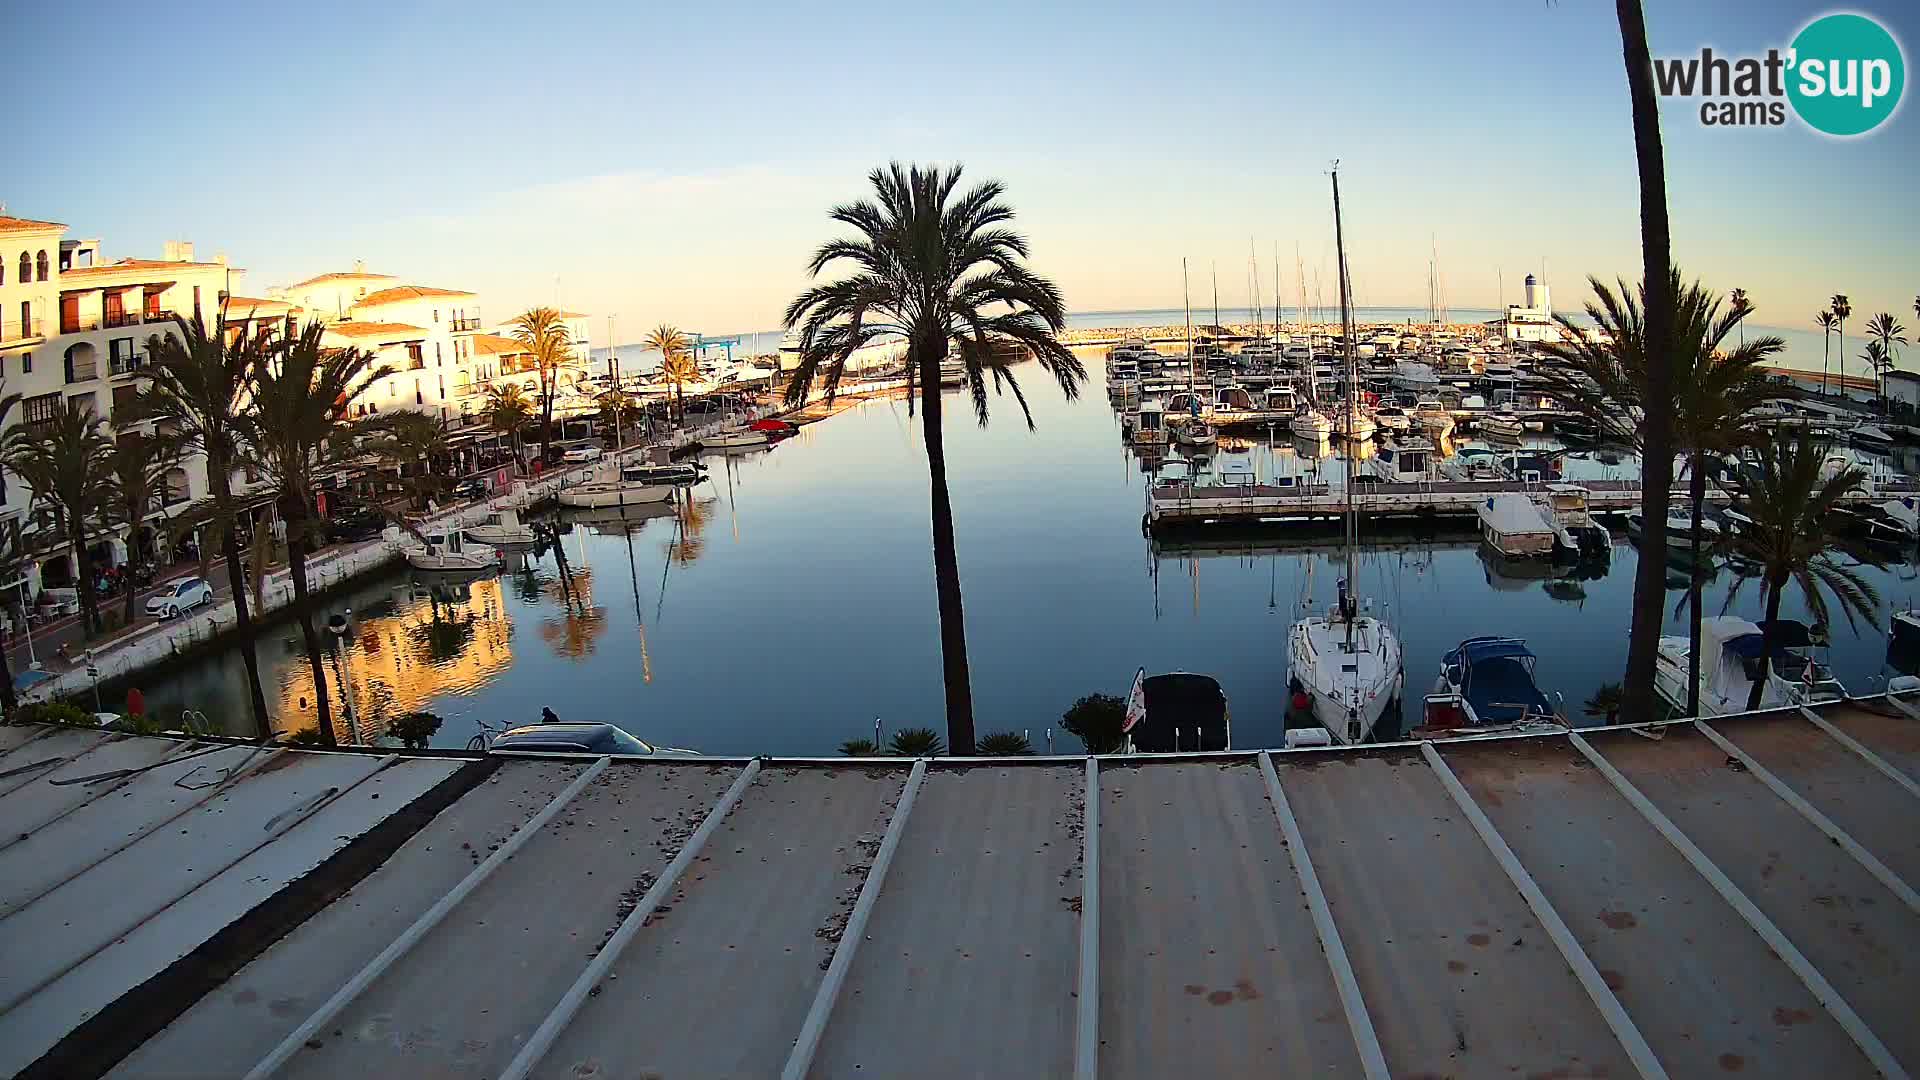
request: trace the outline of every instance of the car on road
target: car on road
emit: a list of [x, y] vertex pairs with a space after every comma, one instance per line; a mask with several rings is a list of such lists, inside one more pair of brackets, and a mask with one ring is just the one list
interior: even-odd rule
[[206, 579], [198, 577], [188, 577], [163, 587], [147, 600], [145, 608], [147, 614], [161, 618], [173, 618], [200, 606], [211, 604], [214, 598], [214, 589]]
[[561, 722], [532, 725], [511, 729], [494, 738], [488, 749], [492, 752], [590, 753], [607, 755], [697, 757], [694, 751], [651, 745], [609, 723], [575, 723]]
[[464, 500], [479, 500], [488, 497], [488, 486], [485, 480], [480, 478], [471, 478], [458, 484], [453, 490], [454, 498]]
[[566, 451], [562, 458], [563, 463], [571, 465], [594, 463], [603, 457], [603, 451], [600, 447], [587, 446], [573, 448]]

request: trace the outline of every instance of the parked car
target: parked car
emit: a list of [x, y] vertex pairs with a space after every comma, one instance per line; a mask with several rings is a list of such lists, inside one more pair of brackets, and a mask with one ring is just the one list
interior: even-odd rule
[[378, 511], [366, 507], [352, 506], [340, 506], [331, 513], [325, 524], [325, 535], [329, 543], [358, 543], [378, 537], [387, 526], [387, 518]]
[[162, 589], [147, 600], [145, 608], [147, 614], [161, 618], [175, 617], [202, 605], [211, 604], [214, 597], [213, 586], [203, 578], [189, 576]]
[[488, 485], [484, 479], [476, 477], [460, 482], [453, 490], [453, 494], [456, 499], [465, 500], [479, 500], [488, 497]]
[[567, 723], [563, 722], [532, 725], [511, 729], [497, 736], [490, 745], [489, 751], [583, 753], [640, 756], [697, 756], [693, 751], [651, 745], [609, 723]]
[[603, 457], [603, 449], [593, 446], [574, 447], [566, 451], [562, 458], [563, 463], [571, 465], [586, 464], [598, 461]]

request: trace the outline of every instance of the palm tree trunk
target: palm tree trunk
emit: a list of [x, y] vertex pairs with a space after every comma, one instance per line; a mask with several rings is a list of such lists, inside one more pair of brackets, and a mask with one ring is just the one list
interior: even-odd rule
[[1824, 397], [1829, 389], [1832, 334], [1830, 329], [1823, 327], [1823, 374], [1821, 386], [1821, 393]]
[[[215, 523], [221, 534], [223, 555], [226, 560], [230, 590], [235, 609], [237, 635], [247, 679], [252, 716], [258, 736], [263, 738], [271, 734], [260, 676], [258, 660], [247, 599], [247, 581], [242, 566], [237, 531], [237, 517]], [[209, 471], [216, 507], [230, 507], [231, 490], [227, 464], [209, 462]]]
[[1632, 721], [1651, 718], [1654, 708], [1653, 682], [1664, 609], [1665, 530], [1653, 526], [1664, 519], [1672, 478], [1673, 432], [1673, 384], [1671, 344], [1675, 299], [1670, 291], [1671, 241], [1657, 98], [1641, 0], [1615, 0], [1623, 47], [1623, 58], [1629, 86], [1639, 181], [1648, 349], [1642, 468], [1642, 512], [1645, 523], [1634, 591], [1622, 712]]
[[1697, 452], [1691, 456], [1691, 535], [1692, 551], [1689, 592], [1689, 680], [1687, 690], [1687, 715], [1697, 717], [1699, 713], [1699, 690], [1704, 609], [1701, 541], [1704, 500], [1706, 495], [1706, 481], [1703, 455]]
[[128, 511], [129, 528], [128, 535], [128, 572], [123, 579], [125, 584], [125, 624], [129, 627], [133, 625], [136, 617], [136, 589], [133, 572], [138, 544], [137, 534], [140, 527], [138, 506], [129, 506]]
[[917, 354], [911, 362], [919, 366], [923, 429], [930, 472], [931, 518], [935, 574], [942, 645], [943, 673], [950, 754], [969, 757], [976, 749], [962, 597], [943, 442], [938, 348], [923, 344], [912, 350]]
[[337, 740], [332, 725], [330, 704], [324, 671], [320, 639], [314, 627], [308, 604], [308, 585], [306, 575], [308, 508], [303, 495], [282, 500], [282, 512], [287, 524], [287, 545], [290, 572], [293, 580], [294, 602], [313, 679], [317, 708], [317, 728], [323, 745], [334, 746]]
[[70, 539], [78, 578], [77, 591], [81, 611], [84, 640], [91, 640], [101, 630], [98, 598], [93, 587], [85, 543], [77, 528], [72, 513], [67, 512], [64, 532]]
[[6, 653], [6, 648], [0, 646], [0, 708], [10, 715], [17, 706], [17, 698], [14, 688], [14, 681]]
[[1746, 707], [1749, 712], [1759, 709], [1771, 675], [1771, 657], [1774, 650], [1774, 626], [1777, 621], [1786, 582], [1783, 580], [1777, 583], [1769, 582], [1766, 600], [1766, 621], [1763, 625], [1763, 645], [1758, 677], [1751, 687]]

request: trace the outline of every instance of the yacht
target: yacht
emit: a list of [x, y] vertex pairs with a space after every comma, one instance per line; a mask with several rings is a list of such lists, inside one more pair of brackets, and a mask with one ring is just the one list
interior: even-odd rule
[[1440, 439], [1450, 434], [1455, 426], [1453, 415], [1446, 405], [1436, 398], [1420, 398], [1414, 407], [1412, 415], [1426, 431], [1431, 438]]
[[1331, 421], [1334, 432], [1342, 438], [1350, 441], [1359, 442], [1371, 439], [1377, 432], [1379, 426], [1363, 406], [1352, 400], [1350, 395], [1349, 401], [1334, 412]]
[[1197, 448], [1214, 446], [1216, 439], [1216, 429], [1204, 420], [1190, 419], [1171, 425], [1172, 441], [1183, 447]]
[[1166, 417], [1165, 410], [1160, 402], [1148, 399], [1139, 405], [1131, 434], [1132, 442], [1136, 445], [1163, 445], [1167, 442]]
[[724, 432], [700, 438], [700, 447], [705, 448], [719, 448], [757, 446], [765, 445], [770, 442], [769, 433], [763, 430], [748, 429]]
[[1397, 433], [1410, 431], [1412, 420], [1404, 409], [1396, 406], [1385, 406], [1375, 410], [1374, 419], [1379, 428]]
[[1477, 447], [1463, 447], [1441, 463], [1440, 470], [1443, 476], [1453, 481], [1474, 482], [1506, 479], [1505, 474], [1498, 463], [1498, 456], [1494, 451]]
[[1291, 431], [1297, 436], [1311, 441], [1324, 442], [1330, 437], [1333, 427], [1332, 421], [1322, 412], [1309, 403], [1293, 416], [1290, 425]]
[[966, 385], [967, 375], [966, 365], [958, 360], [948, 360], [941, 363], [939, 367], [939, 384], [942, 389], [958, 388]]
[[1611, 535], [1592, 515], [1590, 507], [1590, 492], [1577, 484], [1552, 483], [1545, 486], [1542, 507], [1555, 531], [1555, 554], [1563, 558], [1588, 558], [1607, 555], [1611, 550]]
[[1127, 699], [1127, 708], [1122, 728], [1122, 753], [1167, 753], [1232, 750], [1230, 708], [1225, 694], [1217, 681], [1209, 676], [1184, 671], [1147, 676], [1143, 667], [1137, 673]]
[[424, 533], [419, 537], [408, 537], [401, 548], [409, 565], [418, 570], [449, 572], [483, 571], [491, 568], [498, 562], [498, 555], [492, 548], [466, 544], [458, 531], [438, 530]]
[[1565, 729], [1568, 725], [1536, 684], [1537, 657], [1527, 647], [1524, 639], [1494, 636], [1469, 638], [1443, 656], [1437, 681], [1425, 700], [1423, 724], [1410, 733], [1417, 738], [1430, 738], [1501, 734]]
[[[1344, 574], [1338, 583], [1336, 605], [1323, 614], [1309, 612], [1291, 627], [1288, 642], [1290, 696], [1304, 699], [1303, 705], [1333, 743], [1356, 744], [1377, 738], [1390, 705], [1398, 701], [1405, 683], [1401, 644], [1386, 620], [1366, 613], [1356, 591], [1359, 584], [1358, 542], [1360, 499], [1345, 500]], [[1360, 416], [1354, 393], [1358, 379], [1348, 271], [1341, 228], [1337, 170], [1332, 178], [1336, 228], [1337, 267], [1347, 374], [1345, 412], [1350, 423]], [[1354, 490], [1355, 466], [1352, 455], [1343, 455], [1347, 491]], [[1388, 725], [1397, 735], [1397, 723]]]
[[1257, 411], [1254, 401], [1246, 389], [1237, 383], [1215, 387], [1212, 395], [1211, 418], [1215, 424], [1229, 424], [1244, 421]]
[[1490, 496], [1476, 507], [1482, 538], [1497, 554], [1511, 558], [1544, 557], [1555, 551], [1556, 530], [1538, 503], [1525, 493], [1509, 492]]
[[1525, 424], [1517, 414], [1511, 411], [1504, 410], [1486, 415], [1478, 423], [1479, 430], [1491, 437], [1517, 440], [1526, 432]]
[[1121, 398], [1138, 392], [1140, 383], [1139, 361], [1129, 356], [1123, 357], [1117, 356], [1109, 359], [1107, 366], [1107, 390], [1110, 397]]
[[1911, 545], [1920, 539], [1920, 513], [1916, 512], [1915, 498], [1910, 497], [1846, 506], [1835, 507], [1833, 513], [1843, 526], [1856, 535], [1870, 542], [1897, 545]]
[[[1667, 548], [1672, 551], [1693, 552], [1691, 508], [1685, 496], [1670, 500], [1662, 526], [1665, 532]], [[1723, 531], [1721, 524], [1712, 518], [1703, 515], [1701, 522], [1701, 547], [1709, 549], [1717, 546]], [[1642, 512], [1636, 508], [1626, 515], [1627, 533], [1632, 537], [1644, 536], [1645, 524]]]
[[612, 474], [561, 490], [557, 496], [559, 504], [571, 507], [602, 508], [667, 501], [677, 489], [672, 483], [658, 483], [651, 479], [653, 466], [629, 465]]
[[536, 540], [533, 528], [520, 521], [516, 510], [509, 506], [490, 510], [481, 523], [463, 530], [465, 539], [475, 543], [495, 545], [522, 545], [533, 544]]
[[[1815, 641], [1809, 627], [1792, 619], [1774, 622], [1770, 646], [1763, 626], [1731, 615], [1705, 618], [1702, 623], [1702, 658], [1699, 687], [1700, 715], [1709, 716], [1747, 711], [1755, 681], [1760, 678], [1761, 661], [1771, 648], [1759, 709], [1809, 705], [1844, 699], [1846, 691], [1825, 665], [1814, 658]], [[1686, 687], [1690, 669], [1690, 643], [1687, 637], [1662, 637], [1657, 648], [1655, 690], [1678, 711], [1687, 707]]]

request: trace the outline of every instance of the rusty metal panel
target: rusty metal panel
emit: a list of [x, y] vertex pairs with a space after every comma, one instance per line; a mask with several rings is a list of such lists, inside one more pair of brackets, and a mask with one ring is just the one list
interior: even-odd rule
[[832, 951], [831, 928], [846, 915], [906, 777], [906, 768], [786, 768], [764, 769], [683, 877], [664, 911], [656, 911], [535, 1071], [535, 1076], [572, 1080], [653, 1076], [762, 1077], [779, 1074]]
[[1101, 1073], [1105, 1077], [1358, 1075], [1360, 1065], [1351, 1034], [1256, 762], [1245, 759], [1224, 763], [1168, 763], [1104, 768], [1101, 777]]
[[279, 1075], [290, 1077], [484, 1077], [497, 1075], [554, 1007], [582, 969], [740, 771], [737, 766], [617, 764], [610, 767], [335, 1020], [332, 1031], [292, 1059]]
[[[1622, 733], [1598, 733], [1589, 741], [1689, 837], [1780, 929], [1847, 1001], [1909, 1070], [1920, 1070], [1920, 1025], [1914, 1024], [1914, 980], [1906, 961], [1920, 945], [1920, 916], [1901, 903], [1861, 865], [1705, 737], [1688, 726], [1668, 728], [1664, 739], [1653, 741]], [[1911, 796], [1899, 791], [1901, 802], [1886, 805], [1887, 812], [1912, 816]]]
[[1470, 1076], [1543, 1075], [1630, 1075], [1632, 1066], [1588, 997], [1497, 863], [1416, 751], [1398, 750], [1288, 757], [1275, 763], [1309, 847], [1388, 1060], [1396, 1075]]
[[1864, 1056], [1793, 973], [1602, 775], [1562, 741], [1533, 739], [1447, 746], [1444, 757], [1568, 925], [1662, 1062], [1674, 1076], [1708, 1076], [1724, 1071], [1759, 1077], [1868, 1076], [1873, 1073]]
[[1085, 775], [1079, 767], [984, 767], [929, 770], [811, 1070], [811, 1076], [1065, 1076], [1071, 1074], [1078, 925], [1079, 816]]

